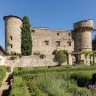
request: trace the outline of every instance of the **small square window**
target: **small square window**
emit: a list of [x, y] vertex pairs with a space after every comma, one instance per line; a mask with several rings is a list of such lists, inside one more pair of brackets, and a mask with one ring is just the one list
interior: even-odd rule
[[32, 33], [35, 33], [35, 30], [31, 30]]
[[44, 41], [45, 43], [45, 45], [49, 45], [49, 41]]
[[56, 41], [56, 46], [60, 46], [60, 41]]
[[68, 46], [71, 46], [71, 42], [68, 42]]
[[56, 34], [59, 36], [59, 33]]
[[69, 36], [72, 34], [68, 33]]

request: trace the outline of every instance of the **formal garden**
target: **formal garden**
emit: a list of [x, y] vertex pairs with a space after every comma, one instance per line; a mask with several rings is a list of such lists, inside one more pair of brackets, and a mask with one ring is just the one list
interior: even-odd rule
[[24, 67], [15, 67], [13, 73], [13, 82], [11, 91], [9, 96], [96, 96], [96, 84], [95, 86], [96, 78], [96, 66], [88, 66], [80, 65], [82, 66], [76, 65], [78, 66], [68, 66], [50, 67], [36, 67], [32, 68]]

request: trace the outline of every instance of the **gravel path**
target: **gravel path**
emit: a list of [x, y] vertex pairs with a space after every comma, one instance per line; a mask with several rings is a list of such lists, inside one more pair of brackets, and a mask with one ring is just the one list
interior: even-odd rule
[[[9, 76], [11, 73], [10, 72], [6, 72], [6, 75], [2, 82], [2, 84], [0, 88], [0, 96], [9, 96], [7, 94], [7, 90], [9, 90], [9, 86], [11, 86], [7, 83], [9, 83], [8, 80]], [[2, 95], [5, 94], [7, 95]], [[4, 92], [5, 92], [5, 93], [4, 94]]]

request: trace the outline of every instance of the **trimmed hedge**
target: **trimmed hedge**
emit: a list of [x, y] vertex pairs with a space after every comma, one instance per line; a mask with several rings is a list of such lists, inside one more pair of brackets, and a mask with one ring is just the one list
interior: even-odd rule
[[28, 74], [36, 74], [40, 73], [53, 72], [72, 72], [76, 71], [76, 72], [84, 70], [82, 71], [95, 71], [96, 70], [96, 66], [62, 66], [60, 67], [53, 67], [49, 68], [45, 67], [37, 68], [39, 67], [35, 68], [24, 68], [18, 67], [14, 68], [14, 73], [12, 74], [17, 75], [22, 75], [25, 74], [23, 75]]
[[11, 92], [9, 96], [30, 96], [29, 93], [28, 89], [25, 84], [21, 77], [17, 76], [15, 76], [13, 80], [13, 83]]
[[6, 76], [6, 67], [4, 66], [0, 66], [0, 86], [1, 86], [3, 78]]

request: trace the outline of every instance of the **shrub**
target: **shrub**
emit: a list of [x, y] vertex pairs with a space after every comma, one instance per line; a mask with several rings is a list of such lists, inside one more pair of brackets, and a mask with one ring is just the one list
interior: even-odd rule
[[76, 80], [79, 87], [83, 87], [87, 86], [87, 84], [91, 79], [92, 75], [87, 72], [81, 72], [83, 73], [79, 72], [75, 73], [77, 72], [73, 73], [70, 77], [70, 79], [72, 79]]
[[29, 92], [26, 86], [21, 77], [19, 77], [15, 76], [13, 80], [12, 90], [11, 91], [9, 96], [30, 96], [29, 93]]
[[92, 76], [92, 83], [95, 84], [96, 82], [96, 74], [95, 72]]
[[42, 53], [39, 57], [42, 59], [46, 58], [45, 57], [44, 53], [43, 55]]
[[60, 66], [62, 62], [63, 64], [67, 59], [66, 53], [67, 54], [66, 52], [68, 51], [62, 50], [54, 50], [52, 54], [55, 55], [54, 61], [55, 60], [60, 63], [59, 64]]
[[22, 56], [22, 54], [19, 54], [19, 58], [23, 57]]
[[7, 66], [7, 72], [11, 72], [11, 67], [9, 66]]
[[17, 57], [15, 55], [11, 55], [10, 58], [10, 60], [15, 60]]
[[33, 95], [35, 96], [42, 96], [42, 92], [41, 91], [38, 87], [39, 86], [34, 85], [32, 86], [30, 86], [31, 91], [30, 89], [31, 93], [35, 94]]
[[69, 53], [65, 50], [62, 50], [64, 54], [68, 55], [67, 54]]
[[60, 66], [61, 64], [62, 63], [66, 61], [66, 56], [63, 52], [62, 50], [58, 50], [60, 51], [56, 52], [55, 57], [56, 61], [59, 62]]
[[13, 75], [16, 76], [18, 75], [18, 67], [15, 67], [13, 71]]
[[54, 50], [52, 54], [55, 55], [58, 51], [59, 50]]

